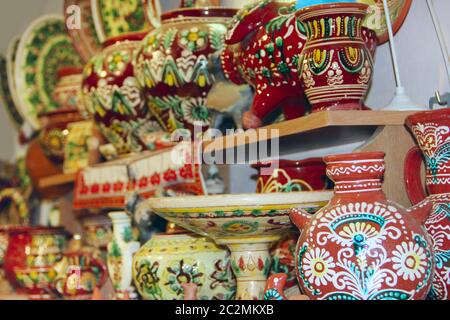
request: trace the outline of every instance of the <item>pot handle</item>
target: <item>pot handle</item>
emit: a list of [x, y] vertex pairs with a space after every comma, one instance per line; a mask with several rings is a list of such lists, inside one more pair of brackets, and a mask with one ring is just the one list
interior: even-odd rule
[[421, 166], [423, 162], [422, 153], [418, 147], [413, 147], [406, 155], [404, 171], [404, 175], [406, 190], [409, 198], [414, 205], [415, 205], [421, 202], [427, 197], [424, 188], [422, 184], [421, 175]]
[[107, 268], [104, 262], [96, 258], [94, 258], [91, 260], [91, 264], [99, 269], [100, 275], [100, 277], [96, 287], [101, 288], [103, 287], [107, 280], [107, 274], [108, 276]]

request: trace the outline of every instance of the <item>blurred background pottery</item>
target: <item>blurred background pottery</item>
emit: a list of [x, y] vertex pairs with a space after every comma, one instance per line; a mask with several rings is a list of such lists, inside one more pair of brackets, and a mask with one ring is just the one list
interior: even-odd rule
[[384, 153], [379, 152], [331, 156], [323, 158], [327, 164], [327, 175], [336, 183], [334, 196], [330, 203], [313, 216], [301, 209], [293, 209], [290, 215], [293, 222], [302, 232], [297, 247], [296, 261], [297, 275], [300, 284], [306, 295], [313, 300], [418, 300], [425, 299], [431, 286], [434, 264], [432, 243], [423, 226], [431, 211], [431, 202], [424, 202], [411, 209], [407, 210], [387, 200], [382, 188], [382, 180], [385, 170]]
[[4, 260], [4, 268], [6, 276], [12, 285], [17, 287], [19, 284], [16, 279], [16, 268], [28, 270], [31, 268], [45, 268], [52, 267], [57, 262], [62, 259], [64, 248], [65, 250], [68, 235], [63, 228], [29, 227], [14, 227], [9, 232], [9, 241]]
[[[375, 36], [364, 39], [362, 24], [368, 13], [368, 5], [357, 3], [334, 3], [308, 7], [298, 11], [296, 15], [305, 28], [308, 38], [299, 58], [299, 74], [307, 97], [312, 106], [313, 112], [324, 110], [360, 110], [364, 109], [363, 103], [366, 97], [373, 75], [373, 56], [369, 49], [373, 50], [373, 40]], [[365, 44], [369, 40], [369, 46]]]
[[112, 222], [108, 217], [103, 215], [97, 216], [89, 216], [82, 219], [83, 234], [83, 238], [84, 244], [89, 247], [94, 248], [100, 251], [106, 257], [106, 253], [108, 244], [112, 241], [113, 236], [112, 227]]
[[172, 132], [177, 129], [189, 129], [193, 134], [195, 126], [201, 132], [209, 128], [211, 124], [212, 112], [206, 103], [208, 94], [215, 83], [216, 78], [211, 70], [210, 64], [218, 64], [218, 57], [224, 46], [223, 42], [227, 24], [236, 12], [237, 10], [212, 7], [210, 8], [182, 8], [164, 13], [161, 18], [162, 22], [161, 27], [148, 34], [137, 51], [135, 59], [135, 74], [143, 90], [149, 109], [163, 129], [168, 132]]
[[[433, 280], [433, 284], [429, 295], [429, 299], [442, 300], [450, 300], [450, 283], [449, 279], [450, 263], [450, 235], [448, 231], [450, 227], [450, 181], [449, 177], [450, 161], [450, 110], [444, 109], [433, 111], [418, 113], [407, 118], [406, 123], [416, 138], [419, 148], [413, 148], [407, 155], [405, 162], [405, 175], [406, 187], [409, 197], [414, 204], [418, 203], [426, 198], [433, 203], [433, 212], [425, 223], [425, 227], [432, 239], [434, 247], [436, 267]], [[422, 173], [421, 169], [424, 162], [426, 169], [426, 192], [422, 182]]]
[[15, 274], [17, 282], [24, 291], [30, 300], [53, 300], [54, 296], [51, 289], [52, 287], [52, 283], [55, 281], [57, 274], [51, 265], [50, 267], [36, 267], [22, 268], [18, 267], [14, 269]]
[[279, 161], [266, 162], [258, 163], [251, 166], [259, 172], [257, 186], [257, 193], [295, 192], [306, 191], [318, 191], [327, 189], [326, 165], [321, 158], [313, 158], [300, 161], [279, 160]]
[[262, 126], [271, 115], [282, 110], [287, 121], [304, 115], [310, 109], [297, 74], [298, 50], [303, 48], [306, 41], [306, 34], [302, 25], [298, 23], [295, 14], [295, 2], [288, 1], [262, 0], [246, 6], [230, 22], [226, 39], [226, 47], [222, 54], [222, 66], [228, 79], [237, 84], [249, 83], [255, 90], [255, 96], [250, 111], [243, 116], [244, 128], [256, 128]]
[[137, 252], [133, 259], [133, 276], [135, 285], [142, 297], [147, 300], [184, 300], [184, 294], [183, 285], [189, 283], [198, 285], [197, 295], [200, 300], [232, 300], [235, 294], [236, 282], [232, 272], [229, 251], [217, 245], [209, 239], [191, 234], [157, 234]]
[[85, 252], [72, 252], [68, 253], [65, 253], [63, 259], [55, 266], [55, 270], [59, 273], [53, 283], [52, 287], [63, 299], [70, 300], [91, 300], [95, 288], [101, 288], [105, 283], [107, 279], [107, 268], [104, 262], [93, 257], [93, 255]]
[[105, 137], [117, 150], [118, 154], [124, 154], [143, 151], [148, 148], [143, 142], [147, 135], [161, 129], [153, 119], [146, 105], [133, 70], [132, 58], [135, 49], [139, 47], [141, 41], [145, 35], [144, 33], [136, 33], [116, 37], [104, 42], [104, 48], [101, 53], [93, 57], [85, 67], [82, 87], [84, 103], [88, 112], [95, 120], [101, 132]]

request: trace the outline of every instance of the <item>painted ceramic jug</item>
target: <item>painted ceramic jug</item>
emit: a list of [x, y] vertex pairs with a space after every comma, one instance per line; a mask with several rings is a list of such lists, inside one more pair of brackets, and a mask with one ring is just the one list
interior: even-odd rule
[[101, 288], [105, 283], [107, 279], [107, 269], [104, 262], [93, 257], [92, 254], [83, 252], [74, 252], [66, 253], [61, 261], [55, 266], [55, 270], [57, 270], [58, 274], [52, 285], [53, 289], [64, 299], [69, 300], [91, 300], [95, 288]]
[[135, 73], [139, 82], [143, 89], [146, 101], [150, 110], [164, 130], [171, 132], [177, 129], [187, 129], [194, 133], [197, 128], [200, 133], [208, 129], [211, 124], [212, 112], [207, 105], [207, 97], [216, 80], [214, 72], [210, 66], [216, 60], [224, 46], [224, 37], [226, 30], [226, 26], [237, 10], [214, 7], [209, 8], [183, 8], [163, 13], [161, 27], [147, 35], [137, 52], [135, 62]]
[[44, 269], [50, 267], [62, 259], [63, 253], [66, 246], [68, 234], [61, 228], [29, 227], [15, 227], [9, 230], [9, 241], [4, 260], [4, 268], [6, 276], [12, 285], [18, 286], [16, 279], [16, 268], [31, 270], [29, 268], [40, 268]]
[[436, 266], [432, 288], [429, 295], [431, 299], [450, 300], [450, 181], [449, 177], [450, 163], [450, 110], [444, 109], [415, 114], [407, 118], [406, 123], [416, 138], [420, 148], [413, 148], [407, 155], [405, 167], [406, 188], [412, 203], [418, 203], [427, 197], [422, 181], [421, 166], [425, 159], [426, 171], [426, 185], [428, 192], [428, 198], [434, 205], [432, 214], [425, 223], [425, 227], [432, 239], [435, 253], [435, 262]]
[[373, 73], [373, 57], [370, 49], [374, 50], [373, 42], [376, 38], [371, 31], [362, 27], [363, 22], [368, 13], [369, 5], [358, 3], [334, 3], [308, 7], [298, 11], [296, 15], [306, 30], [308, 38], [299, 58], [299, 74], [307, 97], [312, 106], [313, 112], [324, 110], [359, 110], [364, 109], [363, 103], [367, 95]]
[[198, 286], [197, 295], [200, 300], [230, 300], [234, 298], [236, 287], [236, 283], [231, 268], [230, 255], [227, 250], [218, 246], [209, 239], [191, 234], [161, 234], [155, 236], [136, 253], [133, 260], [133, 276], [135, 284], [142, 297], [147, 300], [183, 300], [184, 296], [183, 284], [193, 283]]
[[132, 284], [132, 263], [133, 255], [140, 249], [140, 243], [134, 240], [134, 237], [131, 224], [131, 218], [124, 212], [115, 212], [109, 214], [113, 224], [113, 240], [108, 246], [107, 264], [110, 280], [111, 278], [115, 291], [116, 299], [120, 300], [125, 299], [136, 299], [137, 295]]
[[115, 148], [118, 154], [124, 154], [143, 151], [149, 148], [144, 142], [148, 135], [160, 130], [159, 126], [152, 117], [148, 109], [134, 73], [132, 61], [134, 50], [139, 47], [141, 41], [146, 34], [139, 33], [137, 34], [125, 35], [110, 39], [104, 43], [104, 48], [102, 52], [92, 58], [89, 63], [85, 66], [82, 87], [83, 101], [89, 114], [93, 116], [101, 132], [105, 137]]
[[385, 170], [384, 153], [376, 152], [325, 157], [328, 175], [335, 183], [335, 195], [328, 205], [313, 216], [294, 208], [291, 213], [292, 222], [302, 231], [297, 247], [297, 276], [300, 284], [306, 295], [313, 300], [394, 300], [425, 299], [431, 286], [434, 264], [433, 250], [431, 240], [422, 225], [431, 212], [431, 203], [426, 201], [409, 210], [403, 208], [387, 200], [382, 188], [382, 180]]
[[264, 0], [247, 5], [237, 14], [229, 25], [226, 41], [227, 46], [222, 55], [222, 67], [228, 79], [237, 84], [247, 83], [255, 88], [255, 97], [250, 111], [244, 114], [243, 122], [244, 128], [256, 128], [262, 126], [266, 118], [278, 109], [282, 109], [287, 120], [303, 116], [309, 107], [297, 75], [298, 50], [302, 48], [306, 41], [306, 35], [302, 27], [298, 22], [295, 16], [295, 3], [290, 1]]
[[327, 189], [326, 165], [321, 158], [313, 158], [300, 161], [280, 160], [276, 162], [264, 162], [251, 166], [259, 171], [259, 175], [257, 183], [257, 193], [289, 192], [312, 191], [319, 191]]

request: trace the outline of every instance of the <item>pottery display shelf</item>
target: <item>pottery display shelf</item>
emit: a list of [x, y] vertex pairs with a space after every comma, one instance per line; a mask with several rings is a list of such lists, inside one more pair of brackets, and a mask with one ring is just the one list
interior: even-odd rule
[[[202, 150], [204, 157], [223, 154], [225, 160], [229, 151], [244, 149], [248, 150], [259, 145], [269, 144], [279, 139], [279, 156], [284, 156], [295, 153], [300, 153], [353, 144], [360, 145], [356, 149], [348, 152], [359, 152], [382, 151], [386, 153], [386, 164], [389, 169], [384, 180], [384, 191], [389, 198], [405, 206], [410, 206], [410, 202], [404, 187], [399, 181], [403, 181], [403, 174], [404, 160], [407, 153], [415, 144], [414, 140], [405, 125], [406, 118], [416, 112], [380, 111], [322, 111], [300, 118], [275, 124], [246, 132], [204, 141]], [[263, 158], [252, 158], [253, 153], [257, 156], [258, 152], [250, 152], [249, 163], [267, 160]]]
[[155, 198], [147, 200], [145, 205], [163, 218], [197, 234], [211, 238], [219, 245], [225, 245], [231, 250], [231, 263], [232, 269], [237, 279], [237, 288], [236, 299], [241, 300], [258, 300], [262, 299], [272, 260], [269, 250], [272, 243], [279, 240], [291, 227], [289, 215], [290, 209], [297, 207], [313, 213], [326, 205], [332, 196], [332, 192], [299, 192], [297, 193], [247, 194], [191, 197], [180, 197], [175, 200], [168, 198]]

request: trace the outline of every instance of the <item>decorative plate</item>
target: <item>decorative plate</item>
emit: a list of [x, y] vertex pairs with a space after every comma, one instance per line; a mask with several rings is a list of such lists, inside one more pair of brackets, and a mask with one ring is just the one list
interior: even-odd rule
[[[68, 30], [69, 34], [72, 39], [75, 48], [85, 62], [89, 61], [91, 57], [98, 53], [102, 48], [99, 38], [98, 38], [92, 13], [91, 0], [64, 0], [64, 13], [66, 20], [70, 23], [71, 19], [75, 19], [72, 23], [76, 23], [73, 27], [68, 24]], [[79, 18], [77, 21], [75, 14], [79, 14]], [[72, 7], [76, 5], [79, 9]], [[77, 22], [81, 24], [77, 26]]]
[[38, 118], [38, 114], [48, 112], [57, 109], [58, 106], [52, 97], [53, 90], [58, 80], [58, 71], [61, 67], [68, 66], [81, 68], [83, 65], [81, 58], [73, 47], [71, 40], [67, 32], [65, 22], [63, 17], [59, 15], [46, 15], [36, 20], [30, 25], [21, 38], [17, 52], [15, 68], [15, 81], [17, 92], [20, 92], [18, 106], [23, 116], [30, 124], [35, 129], [40, 129], [40, 124]]
[[[365, 26], [376, 31], [377, 35], [379, 39], [379, 44], [385, 43], [389, 40], [384, 11], [383, 6], [383, 0], [358, 0], [358, 2], [367, 4], [371, 6], [369, 10], [371, 14], [369, 16], [366, 20]], [[393, 24], [393, 29], [394, 35], [400, 29], [402, 25], [406, 18], [412, 4], [412, 0], [388, 0], [388, 5], [390, 12], [391, 20]]]
[[[150, 31], [154, 28], [159, 26], [159, 20], [160, 12], [155, 12], [160, 10], [160, 5], [156, 3], [159, 0], [129, 0], [125, 1], [117, 0], [91, 0], [92, 11], [96, 30], [100, 40], [102, 43], [109, 39], [125, 34], [146, 32]], [[151, 24], [156, 23], [156, 25]]]
[[0, 55], [0, 98], [2, 99], [2, 103], [7, 111], [12, 121], [17, 128], [21, 127], [23, 123], [23, 119], [17, 109], [12, 96], [12, 92], [9, 86], [7, 68], [7, 62], [6, 58], [2, 55]]

